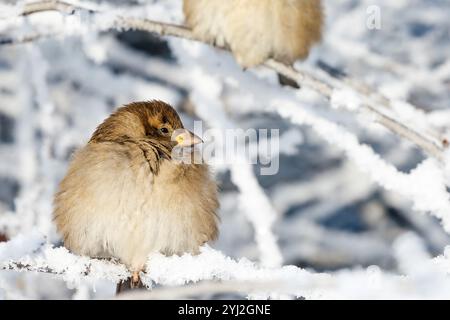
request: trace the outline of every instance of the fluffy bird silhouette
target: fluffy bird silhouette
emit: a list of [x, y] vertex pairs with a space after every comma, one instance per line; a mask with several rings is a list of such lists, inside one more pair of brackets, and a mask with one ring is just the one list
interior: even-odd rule
[[160, 101], [132, 103], [120, 108], [99, 125], [87, 145], [75, 153], [66, 175], [60, 184], [54, 200], [54, 220], [67, 248], [77, 254], [100, 258], [116, 258], [127, 266], [132, 273], [131, 278], [118, 284], [117, 292], [132, 288], [143, 287], [140, 276], [150, 253], [158, 252], [168, 255], [187, 253], [197, 254], [201, 245], [216, 238], [218, 234], [218, 217], [216, 213], [218, 208], [217, 187], [206, 164], [192, 164], [174, 159], [172, 155], [175, 147], [180, 148], [190, 147], [201, 142], [200, 138], [185, 129], [176, 111], [169, 105]]
[[[321, 40], [323, 21], [322, 5], [320, 0], [184, 0], [183, 7], [186, 23], [193, 31], [196, 36], [205, 41], [220, 46], [229, 48], [240, 65], [245, 68], [256, 66], [271, 58], [286, 64], [292, 64], [299, 59], [305, 59], [308, 55], [312, 46]], [[298, 87], [295, 82], [279, 75], [280, 83]]]

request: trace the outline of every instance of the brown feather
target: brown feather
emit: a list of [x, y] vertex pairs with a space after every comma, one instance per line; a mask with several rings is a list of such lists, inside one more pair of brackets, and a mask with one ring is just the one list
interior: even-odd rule
[[271, 58], [290, 65], [298, 59], [306, 59], [312, 46], [321, 40], [324, 19], [320, 0], [184, 0], [183, 7], [186, 23], [198, 37], [205, 41], [230, 48], [240, 65], [246, 68], [260, 64]]
[[172, 107], [160, 101], [150, 101], [129, 104], [119, 109], [98, 126], [87, 145], [75, 153], [66, 175], [60, 184], [54, 200], [54, 220], [67, 248], [77, 254], [95, 257], [113, 257], [118, 259], [134, 272], [143, 268], [150, 253], [159, 252], [166, 254], [198, 253], [200, 246], [206, 242], [215, 240], [218, 234], [218, 218], [216, 213], [218, 208], [217, 187], [206, 164], [185, 164], [176, 162], [171, 159], [172, 143], [169, 135], [161, 135], [158, 129], [163, 125], [172, 131], [183, 127], [180, 118]]

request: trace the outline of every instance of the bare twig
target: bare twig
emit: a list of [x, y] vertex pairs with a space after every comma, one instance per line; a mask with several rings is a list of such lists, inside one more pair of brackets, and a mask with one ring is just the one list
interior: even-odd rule
[[[379, 105], [379, 101], [375, 103], [369, 95], [376, 95], [366, 88], [356, 90], [365, 97], [363, 106], [363, 109], [375, 115], [378, 122], [386, 128], [399, 136], [404, 138], [413, 143], [426, 153], [441, 161], [443, 160], [443, 154], [446, 147], [445, 141], [434, 139], [397, 119], [394, 115], [384, 112]], [[117, 16], [114, 28], [124, 28], [141, 30], [161, 35], [178, 37], [203, 42], [197, 37], [187, 27], [137, 18]], [[305, 71], [298, 70], [271, 59], [263, 65], [297, 82], [302, 86], [307, 87], [319, 93], [330, 100], [335, 88], [330, 84], [318, 79], [313, 75]], [[72, 14], [77, 10], [87, 10], [93, 13], [100, 12], [89, 8], [77, 6], [65, 2], [54, 0], [49, 1], [43, 1], [26, 4], [21, 15], [26, 16], [34, 13], [46, 11], [58, 11], [65, 14]]]
[[[80, 9], [80, 7], [76, 7], [68, 3], [62, 1], [54, 0], [50, 0], [46, 1], [43, 1], [27, 3], [24, 7], [21, 15], [26, 16], [35, 13], [43, 12], [48, 11], [57, 11], [63, 13], [69, 14], [73, 14], [77, 9]], [[87, 10], [87, 8], [83, 8], [81, 9]]]
[[177, 25], [166, 23], [162, 23], [144, 19], [124, 17], [118, 17], [118, 24], [123, 26], [127, 28], [150, 32], [165, 36], [173, 36], [190, 40], [202, 41], [195, 37], [191, 30], [184, 26]]

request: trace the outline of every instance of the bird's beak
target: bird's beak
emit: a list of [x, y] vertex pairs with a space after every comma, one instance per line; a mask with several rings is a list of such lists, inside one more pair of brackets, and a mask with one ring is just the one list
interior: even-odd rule
[[177, 144], [177, 146], [186, 147], [192, 146], [201, 143], [203, 143], [203, 140], [199, 137], [193, 133], [185, 129], [181, 129], [176, 131], [173, 139]]

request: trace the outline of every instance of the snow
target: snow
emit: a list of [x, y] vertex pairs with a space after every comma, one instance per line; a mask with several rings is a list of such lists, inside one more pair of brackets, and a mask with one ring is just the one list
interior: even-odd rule
[[375, 153], [370, 146], [359, 143], [357, 137], [336, 124], [309, 114], [291, 103], [289, 106], [284, 105], [282, 109], [276, 109], [281, 115], [298, 124], [303, 124], [310, 125], [324, 140], [345, 152], [347, 156], [358, 166], [361, 171], [370, 176], [373, 181], [390, 191], [396, 192], [410, 199], [414, 204], [414, 209], [419, 211], [428, 212], [436, 216], [442, 220], [444, 228], [450, 232], [450, 196], [446, 189], [446, 184], [441, 166], [435, 159], [429, 159], [424, 161], [408, 174], [400, 172], [392, 165], [388, 163]]
[[[245, 258], [237, 260], [232, 259], [206, 245], [202, 247], [198, 256], [187, 255], [167, 257], [161, 254], [153, 254], [149, 258], [145, 272], [141, 277], [145, 284], [151, 287], [156, 285], [177, 286], [207, 280], [234, 281], [233, 283], [258, 283], [253, 292], [249, 292], [249, 298], [272, 298], [281, 296], [326, 299], [340, 298], [347, 299], [367, 299], [381, 297], [388, 299], [402, 298], [415, 299], [423, 297], [432, 298], [444, 298], [450, 291], [450, 282], [447, 276], [449, 261], [447, 248], [444, 255], [431, 260], [420, 238], [413, 234], [405, 234], [394, 243], [394, 247], [400, 268], [405, 274], [401, 276], [382, 272], [378, 267], [372, 266], [364, 270], [359, 268], [328, 273], [317, 273], [289, 265], [278, 268], [267, 268], [261, 267]], [[32, 253], [19, 259], [20, 263], [33, 265], [35, 270], [51, 269], [54, 274], [62, 273], [62, 279], [70, 286], [78, 287], [81, 281], [93, 284], [97, 279], [106, 279], [113, 282], [126, 278], [129, 274], [124, 267], [115, 263], [75, 256], [63, 248], [53, 248], [46, 244], [39, 250], [32, 250]], [[23, 245], [24, 238], [21, 236], [14, 239], [9, 243], [10, 247]], [[35, 244], [37, 239], [30, 237], [27, 241]], [[81, 291], [76, 295], [82, 295]]]
[[331, 106], [336, 109], [346, 109], [349, 111], [357, 111], [360, 107], [362, 102], [360, 98], [357, 93], [353, 90], [347, 89], [335, 89], [332, 94], [331, 99]]
[[[242, 71], [230, 54], [196, 42], [172, 38], [166, 38], [172, 58], [151, 51], [161, 47], [139, 34], [137, 46], [132, 34], [115, 35], [125, 30], [117, 22], [118, 16], [142, 17], [173, 23], [182, 23], [181, 0], [164, 1], [124, 1], [119, 5], [106, 1], [70, 1], [102, 12], [94, 15], [79, 11], [75, 14], [41, 13], [23, 19], [18, 17], [23, 1], [16, 5], [0, 4], [0, 38], [22, 39], [29, 34], [48, 35], [45, 39], [26, 44], [3, 46], [0, 51], [0, 236], [5, 235], [10, 240], [0, 244], [0, 298], [1, 299], [57, 297], [71, 299], [111, 298], [116, 282], [130, 274], [119, 262], [75, 256], [63, 247], [51, 219], [53, 191], [65, 172], [71, 153], [86, 142], [97, 124], [119, 105], [135, 100], [162, 99], [176, 106], [187, 126], [201, 119], [205, 128], [223, 131], [227, 129], [271, 128], [280, 129], [279, 172], [273, 176], [261, 176], [261, 166], [247, 165], [240, 156], [212, 165], [221, 189], [221, 234], [218, 242], [202, 247], [200, 254], [168, 257], [158, 254], [150, 255], [143, 279], [156, 295], [164, 289], [201, 283], [230, 284], [234, 297], [258, 298], [357, 299], [415, 299], [448, 298], [450, 291], [450, 198], [450, 151], [446, 152], [443, 163], [429, 157], [374, 123], [374, 116], [361, 108], [366, 98], [348, 87], [335, 86], [329, 103], [310, 89], [295, 90], [278, 86], [275, 73], [262, 67]], [[423, 0], [399, 1], [378, 0], [376, 4], [382, 7], [382, 29], [373, 31], [366, 28], [367, 9], [374, 1], [326, 1], [327, 32], [323, 43], [306, 62], [299, 62], [297, 67], [317, 71], [316, 61], [322, 60], [377, 89], [391, 100], [391, 107], [381, 106], [382, 110], [432, 137], [449, 135], [450, 122], [448, 85], [449, 81], [448, 2]], [[214, 286], [198, 295], [209, 298], [214, 295]], [[4, 137], [10, 130], [14, 140], [8, 143]]]
[[20, 234], [15, 237], [6, 243], [0, 243], [0, 260], [5, 261], [12, 260], [20, 258], [28, 253], [35, 251], [41, 247], [46, 243], [46, 239], [44, 235], [39, 232], [35, 230], [26, 235]]
[[270, 266], [275, 267], [281, 265], [282, 261], [281, 253], [277, 243], [276, 237], [271, 230], [276, 218], [277, 214], [269, 200], [259, 185], [250, 165], [242, 164], [238, 164], [231, 167], [231, 179], [240, 191], [239, 201], [240, 207], [254, 226], [255, 238], [256, 242], [261, 253], [261, 263], [266, 266]]
[[47, 242], [46, 236], [36, 230], [26, 236], [21, 234], [15, 237], [6, 243], [0, 243], [0, 268], [5, 268], [9, 270], [23, 271], [23, 266], [29, 266], [29, 271], [39, 271], [57, 275], [61, 275], [62, 279], [70, 286], [75, 287], [79, 286], [81, 280], [89, 281], [94, 285], [96, 280], [105, 279], [115, 282], [128, 277], [130, 273], [123, 265], [111, 262], [92, 259], [88, 257], [82, 257], [71, 254], [66, 248], [62, 247], [55, 248]]
[[445, 154], [444, 162], [445, 160], [444, 167], [444, 172], [446, 181], [446, 185], [449, 186], [450, 186], [450, 150], [448, 150]]

